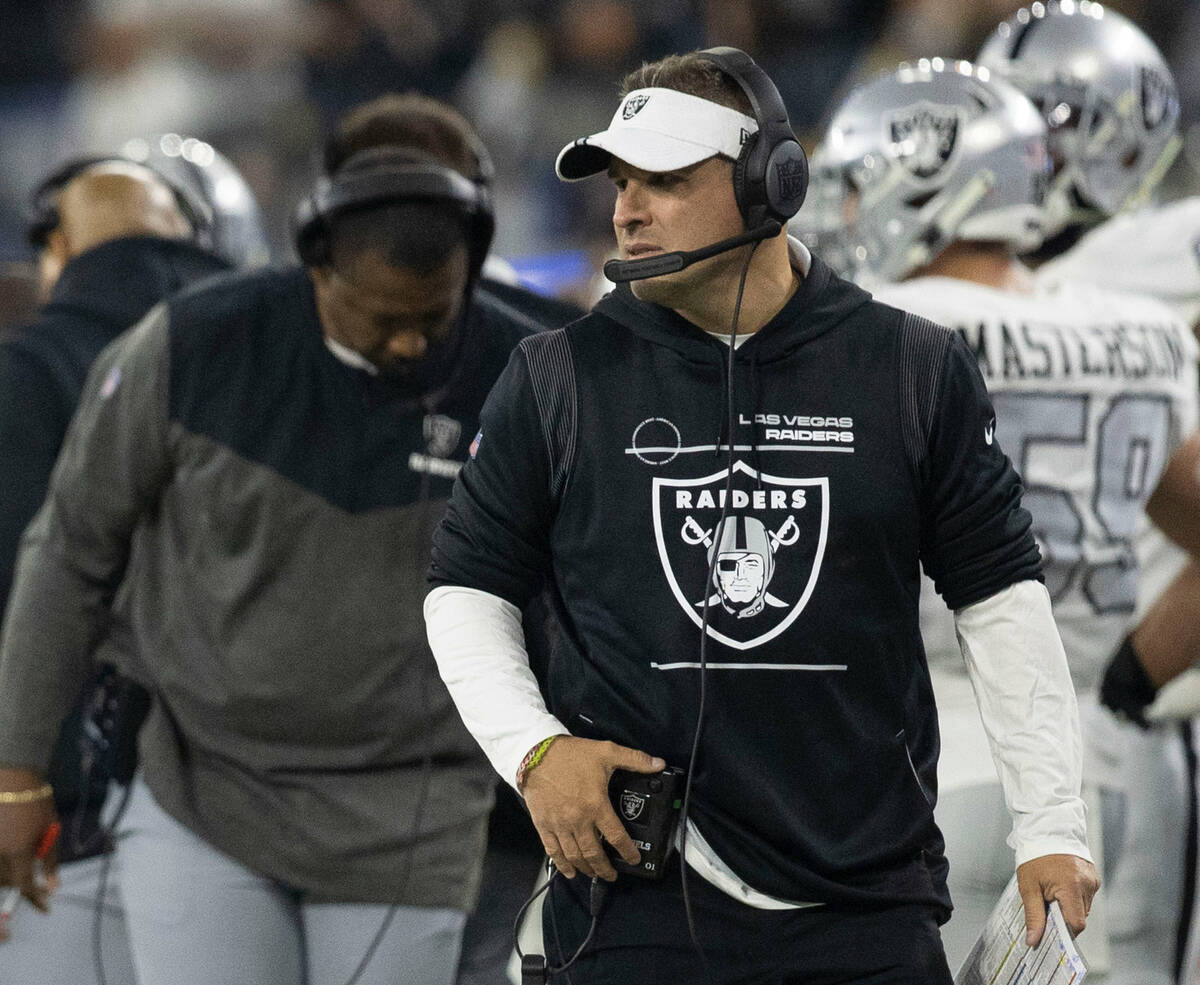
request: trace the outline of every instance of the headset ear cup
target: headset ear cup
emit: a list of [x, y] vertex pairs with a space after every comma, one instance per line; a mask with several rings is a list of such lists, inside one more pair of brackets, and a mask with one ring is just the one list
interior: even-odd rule
[[495, 228], [494, 215], [488, 208], [476, 215], [468, 230], [472, 278], [477, 277], [488, 255]]
[[491, 163], [486, 151], [480, 143], [477, 152], [477, 159], [480, 163], [480, 170], [475, 182], [478, 193], [477, 207], [468, 227], [469, 244], [472, 278], [477, 278], [489, 253], [495, 230], [495, 215], [490, 183]]
[[300, 200], [293, 215], [294, 241], [297, 254], [304, 265], [310, 267], [318, 267], [327, 265], [329, 261], [329, 249], [326, 225], [313, 195], [308, 195]]

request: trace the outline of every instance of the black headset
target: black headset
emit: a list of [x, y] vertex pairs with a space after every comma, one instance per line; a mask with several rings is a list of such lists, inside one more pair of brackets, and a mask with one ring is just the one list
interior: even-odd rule
[[480, 140], [471, 143], [477, 164], [476, 176], [470, 178], [417, 149], [394, 144], [378, 146], [354, 153], [330, 174], [320, 177], [311, 192], [298, 203], [293, 219], [296, 250], [304, 265], [312, 267], [327, 266], [331, 260], [330, 232], [332, 219], [347, 212], [407, 202], [445, 202], [460, 212], [466, 221], [471, 280], [478, 275], [490, 246], [495, 226], [491, 189], [492, 163]]
[[745, 226], [742, 233], [695, 250], [669, 252], [631, 260], [608, 260], [603, 267], [606, 278], [618, 283], [671, 273], [721, 253], [774, 236], [800, 208], [807, 192], [809, 173], [807, 157], [794, 135], [782, 97], [768, 75], [742, 50], [722, 45], [696, 53], [737, 83], [748, 99], [759, 128], [755, 134], [743, 133], [743, 142], [732, 172], [735, 198]]
[[748, 99], [759, 128], [757, 134], [747, 135], [735, 163], [733, 179], [736, 201], [748, 229], [754, 229], [771, 220], [784, 224], [798, 212], [805, 198], [809, 177], [808, 160], [791, 127], [786, 107], [777, 88], [768, 75], [742, 50], [727, 45], [699, 51], [699, 56], [714, 65], [737, 83]]
[[193, 240], [204, 246], [210, 246], [213, 220], [211, 207], [190, 190], [151, 166], [118, 154], [76, 157], [64, 162], [31, 191], [26, 226], [26, 239], [33, 248], [40, 250], [46, 247], [50, 234], [62, 223], [58, 207], [61, 193], [75, 178], [93, 166], [111, 162], [131, 163], [148, 169], [172, 191], [178, 208], [191, 227]]

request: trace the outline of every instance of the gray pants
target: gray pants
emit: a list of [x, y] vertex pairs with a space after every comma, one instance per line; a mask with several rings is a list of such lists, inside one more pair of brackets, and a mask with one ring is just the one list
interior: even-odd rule
[[145, 786], [137, 781], [118, 845], [117, 866], [137, 977], [143, 985], [342, 985], [352, 978], [389, 915], [392, 920], [355, 985], [451, 985], [454, 979], [466, 914], [454, 909], [403, 906], [393, 909], [385, 905], [305, 902], [298, 893], [258, 875], [206, 843], [159, 808]]
[[[96, 969], [92, 937], [102, 858], [95, 857], [61, 866], [59, 870], [59, 886], [50, 901], [50, 913], [42, 914], [23, 901], [12, 918], [10, 940], [0, 944], [0, 983], [7, 985], [95, 985], [99, 980]], [[111, 985], [132, 985], [133, 972], [123, 913], [117, 890], [110, 871], [103, 908], [101, 954], [106, 981]]]

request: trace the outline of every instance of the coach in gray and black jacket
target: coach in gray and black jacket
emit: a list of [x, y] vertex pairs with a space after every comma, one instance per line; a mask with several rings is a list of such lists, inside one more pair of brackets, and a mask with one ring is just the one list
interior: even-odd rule
[[428, 653], [419, 607], [433, 529], [473, 434], [484, 397], [517, 341], [537, 327], [508, 304], [474, 288], [490, 234], [485, 167], [466, 121], [442, 105], [414, 96], [384, 98], [353, 113], [328, 148], [329, 178], [316, 189], [301, 229], [305, 267], [227, 277], [172, 298], [104, 352], [93, 369], [42, 509], [24, 539], [0, 656], [0, 764], [25, 770], [0, 807], [0, 880], [30, 890], [28, 865], [36, 836], [54, 817], [40, 785], [59, 722], [92, 661], [112, 653], [155, 697], [140, 743], [144, 781], [135, 784], [118, 861], [138, 975], [146, 982], [452, 982], [463, 922], [477, 891], [493, 782], [486, 762], [463, 727]]

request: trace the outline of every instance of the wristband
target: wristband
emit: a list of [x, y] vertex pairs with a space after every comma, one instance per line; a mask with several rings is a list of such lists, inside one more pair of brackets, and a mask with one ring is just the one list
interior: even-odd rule
[[17, 791], [0, 791], [0, 804], [24, 804], [49, 798], [53, 795], [53, 789], [49, 783], [43, 783], [40, 787]]
[[1140, 661], [1134, 648], [1131, 634], [1125, 637], [1106, 669], [1100, 685], [1099, 696], [1102, 704], [1117, 714], [1126, 718], [1144, 729], [1149, 728], [1149, 723], [1145, 716], [1145, 710], [1156, 698], [1157, 690]]
[[550, 747], [560, 735], [554, 735], [545, 739], [529, 750], [519, 765], [516, 775], [516, 784], [518, 791], [523, 791], [529, 773], [533, 771], [542, 760]]

